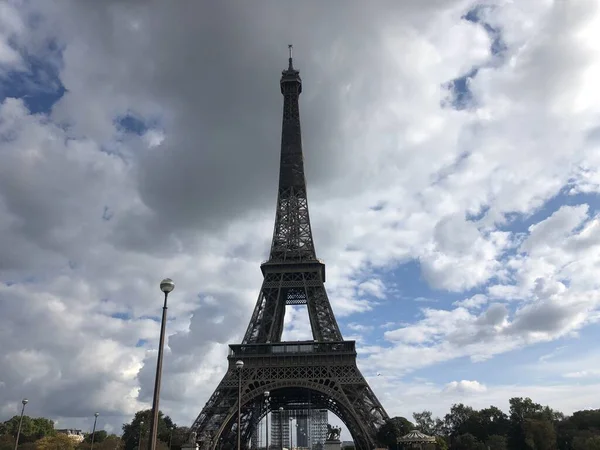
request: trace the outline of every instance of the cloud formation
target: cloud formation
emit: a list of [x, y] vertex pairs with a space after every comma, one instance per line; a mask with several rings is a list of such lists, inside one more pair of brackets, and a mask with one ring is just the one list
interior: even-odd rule
[[[377, 7], [365, 8], [362, 2], [269, 2], [262, 4], [182, 1], [168, 6], [160, 2], [14, 2], [0, 5], [0, 75], [7, 86], [0, 109], [0, 343], [0, 413], [12, 416], [23, 396], [29, 397], [31, 412], [78, 426], [97, 410], [114, 429], [151, 400], [160, 297], [158, 281], [168, 275], [178, 284], [171, 298], [162, 406], [178, 422], [189, 425], [224, 373], [226, 344], [240, 340], [262, 281], [257, 264], [266, 257], [274, 213], [281, 115], [278, 73], [285, 65], [285, 44], [292, 42], [304, 82], [301, 110], [311, 213], [318, 254], [327, 262], [329, 295], [342, 326], [361, 344], [361, 366], [372, 379], [375, 390], [390, 413], [406, 413], [406, 404], [424, 409], [444, 390], [448, 405], [469, 390], [478, 394], [472, 401], [495, 401], [510, 392], [509, 387], [467, 377], [412, 384], [399, 376], [453, 360], [488, 361], [496, 355], [572, 335], [597, 322], [600, 297], [597, 205], [600, 96], [596, 81], [600, 72], [600, 13], [595, 2], [492, 1], [478, 7], [468, 1], [378, 2]], [[536, 394], [564, 409], [584, 407], [594, 386], [577, 386], [566, 401], [558, 384], [553, 389], [529, 384], [513, 391]], [[404, 316], [406, 286], [413, 282], [396, 269], [406, 263], [416, 263], [429, 290], [414, 296], [441, 300], [418, 304], [418, 317]], [[295, 309], [286, 317], [289, 339], [306, 338], [308, 329]], [[43, 109], [51, 94], [59, 98], [49, 111]], [[389, 304], [392, 312], [366, 322]]]

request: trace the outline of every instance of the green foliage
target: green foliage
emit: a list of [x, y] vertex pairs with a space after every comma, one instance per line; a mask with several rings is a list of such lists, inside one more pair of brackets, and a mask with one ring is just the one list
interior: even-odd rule
[[75, 441], [67, 435], [63, 434], [57, 434], [53, 436], [47, 436], [43, 438], [36, 441], [35, 446], [35, 450], [75, 450]]
[[[436, 436], [436, 450], [600, 450], [600, 409], [579, 411], [568, 417], [546, 406], [535, 403], [529, 398], [511, 398], [509, 415], [494, 406], [478, 410], [463, 404], [455, 404], [442, 419], [434, 417], [429, 410], [412, 414], [417, 428], [426, 434]], [[91, 434], [86, 435], [84, 442], [77, 444], [66, 435], [56, 434], [53, 421], [47, 419], [24, 416], [20, 437], [19, 450], [90, 450]], [[130, 423], [124, 424], [122, 437], [107, 434], [104, 430], [96, 430], [93, 450], [138, 450], [141, 430], [142, 450], [147, 447], [151, 410], [144, 410], [136, 413]], [[157, 450], [169, 450], [169, 441], [173, 450], [179, 450], [187, 440], [189, 428], [176, 426], [170, 418], [159, 413], [158, 437]], [[395, 417], [390, 419], [379, 429], [376, 437], [378, 445], [393, 450], [402, 450], [396, 440], [416, 427], [404, 417]], [[15, 416], [0, 424], [0, 450], [13, 450], [20, 416]], [[235, 450], [225, 443], [221, 450]], [[433, 443], [425, 448], [434, 448]]]
[[473, 427], [474, 421], [474, 416], [475, 412], [473, 408], [460, 404], [456, 404], [451, 407], [450, 412], [444, 416], [444, 426], [447, 433], [451, 436], [457, 437], [462, 434], [471, 434], [466, 431], [471, 427]]
[[11, 435], [4, 432], [0, 435], [0, 450], [14, 450], [15, 442], [15, 438]]
[[[23, 416], [19, 441], [20, 445], [25, 443], [34, 442], [47, 436], [53, 436], [56, 434], [53, 421], [45, 418], [32, 418], [28, 416]], [[20, 417], [21, 416], [17, 415], [2, 423], [0, 430], [0, 435], [8, 435], [16, 437], [19, 425]]]
[[437, 450], [448, 450], [448, 444], [446, 440], [441, 436], [436, 436], [436, 446]]
[[[463, 404], [456, 404], [451, 407], [450, 412], [441, 419], [433, 416], [429, 410], [413, 414], [417, 429], [436, 438], [436, 449], [441, 450], [600, 450], [600, 409], [592, 410], [578, 411], [567, 417], [549, 407], [536, 403], [529, 398], [516, 397], [509, 400], [510, 408], [508, 415], [495, 406], [477, 410]], [[379, 431], [377, 437], [378, 445], [387, 447], [393, 450], [400, 450], [395, 444], [395, 438], [406, 433], [391, 423], [386, 423]]]
[[456, 437], [453, 442], [452, 448], [458, 450], [486, 450], [485, 445], [473, 435], [469, 433], [465, 433]]
[[415, 422], [417, 429], [422, 432], [428, 435], [437, 435], [442, 430], [438, 430], [436, 426], [436, 422], [432, 416], [432, 412], [426, 410], [419, 413], [413, 413], [413, 418]]
[[[100, 443], [107, 439], [108, 435], [108, 433], [104, 430], [96, 430], [94, 434], [94, 443]], [[85, 437], [84, 441], [90, 443], [91, 443], [92, 437], [92, 433], [87, 433]]]
[[404, 417], [394, 417], [387, 420], [378, 431], [376, 438], [377, 441], [380, 446], [384, 446], [391, 449], [398, 450], [398, 445], [397, 440], [413, 429], [414, 429], [414, 425]]
[[595, 436], [591, 436], [587, 437], [579, 436], [575, 437], [573, 441], [573, 450], [600, 450], [600, 434]]
[[[140, 447], [140, 436], [141, 438], [141, 447], [146, 446], [149, 432], [151, 416], [151, 410], [143, 410], [137, 412], [131, 422], [122, 426], [123, 432], [122, 439], [124, 446], [124, 450], [138, 450]], [[177, 427], [169, 416], [164, 416], [160, 410], [157, 433], [158, 440], [164, 444], [168, 444], [171, 433], [171, 431]]]
[[187, 441], [190, 430], [189, 427], [177, 427], [175, 426], [172, 431], [171, 442], [171, 450], [181, 450], [182, 447]]
[[485, 442], [485, 444], [488, 450], [507, 450], [508, 446], [507, 445], [507, 439], [505, 435], [499, 435], [495, 434], [489, 436]]
[[[109, 435], [105, 437], [106, 438], [99, 442], [96, 439], [98, 431], [96, 431], [96, 436], [94, 440], [94, 450], [123, 450], [123, 443], [120, 437], [114, 434]], [[77, 450], [91, 450], [91, 433], [84, 441], [77, 446]]]
[[553, 423], [548, 420], [542, 419], [525, 419], [522, 425], [525, 444], [527, 449], [534, 450], [554, 450], [556, 447], [556, 434]]

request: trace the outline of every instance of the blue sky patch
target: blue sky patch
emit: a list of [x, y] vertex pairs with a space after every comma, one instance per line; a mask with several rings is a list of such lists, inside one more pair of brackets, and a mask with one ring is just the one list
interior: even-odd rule
[[0, 101], [9, 97], [22, 99], [31, 113], [36, 114], [40, 113], [45, 114], [49, 113], [56, 102], [64, 95], [66, 91], [59, 77], [57, 64], [62, 57], [62, 51], [54, 41], [50, 41], [45, 50], [44, 59], [25, 54], [21, 54], [27, 70], [23, 71], [11, 70], [0, 80]]
[[111, 314], [111, 317], [114, 318], [122, 320], [129, 320], [133, 317], [132, 316], [130, 313], [126, 312], [119, 312]]

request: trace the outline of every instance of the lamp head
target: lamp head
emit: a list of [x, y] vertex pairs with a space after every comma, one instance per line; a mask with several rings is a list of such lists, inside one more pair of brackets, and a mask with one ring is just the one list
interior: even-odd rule
[[243, 368], [244, 364], [245, 363], [241, 360], [237, 360], [239, 361], [236, 361], [235, 365], [238, 370], [241, 370]]
[[166, 278], [161, 281], [160, 286], [161, 291], [166, 294], [170, 293], [174, 289], [175, 285], [172, 279], [168, 278]]
[[28, 399], [24, 398], [22, 401], [22, 404], [25, 405], [28, 403]]
[[95, 412], [94, 415], [96, 418], [99, 416], [99, 412]]

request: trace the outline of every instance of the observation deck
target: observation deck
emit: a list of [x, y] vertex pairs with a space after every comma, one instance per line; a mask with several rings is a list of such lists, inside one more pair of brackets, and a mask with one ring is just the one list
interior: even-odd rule
[[237, 360], [244, 361], [245, 366], [289, 364], [318, 364], [324, 361], [332, 362], [336, 361], [342, 363], [348, 361], [354, 361], [356, 357], [355, 341], [333, 341], [327, 342], [305, 341], [292, 341], [288, 342], [251, 344], [231, 344], [228, 357], [229, 364], [234, 366]]

